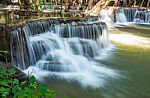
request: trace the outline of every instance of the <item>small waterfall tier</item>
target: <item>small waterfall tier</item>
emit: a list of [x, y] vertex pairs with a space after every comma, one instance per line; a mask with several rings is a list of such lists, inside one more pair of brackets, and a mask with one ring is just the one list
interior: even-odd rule
[[31, 21], [27, 21], [24, 27], [16, 29], [16, 30], [12, 32], [11, 43], [11, 49], [12, 63], [20, 69], [24, 70], [26, 69], [30, 66], [35, 66], [43, 70], [47, 70], [53, 72], [73, 72], [82, 70], [82, 68], [88, 68], [83, 66], [87, 66], [87, 62], [93, 58], [94, 58], [100, 55], [100, 50], [108, 46], [109, 42], [108, 37], [108, 32], [106, 24], [102, 22], [97, 22], [97, 18], [91, 19], [93, 18], [90, 19], [80, 19], [76, 20], [70, 19], [47, 19]]
[[142, 23], [150, 23], [150, 11], [146, 10], [148, 9], [138, 8], [118, 8], [120, 9], [116, 9], [115, 12], [115, 20], [113, 21], [123, 23], [127, 22]]
[[84, 22], [89, 22], [98, 21], [98, 17], [88, 17], [90, 18], [86, 18], [76, 19], [78, 18], [72, 19], [67, 19], [69, 18], [65, 19], [61, 18], [57, 19], [59, 18], [49, 19], [43, 19], [39, 20], [27, 21], [25, 26], [24, 28], [27, 33], [28, 31], [29, 36], [43, 33], [54, 29], [55, 27], [55, 25], [66, 24], [71, 24], [81, 22], [86, 23]]
[[134, 18], [134, 22], [139, 23], [150, 23], [150, 11], [136, 11]]
[[57, 32], [61, 37], [66, 38], [75, 37], [87, 39], [92, 39], [97, 41], [99, 40], [99, 36], [103, 35], [102, 34], [102, 30], [105, 28], [105, 24], [101, 22], [93, 22], [91, 23], [75, 23], [67, 24], [59, 25], [55, 25], [54, 32]]

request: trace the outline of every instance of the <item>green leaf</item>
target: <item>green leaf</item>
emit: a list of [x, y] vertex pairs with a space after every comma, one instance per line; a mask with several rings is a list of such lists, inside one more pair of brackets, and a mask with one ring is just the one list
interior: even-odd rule
[[0, 75], [3, 76], [4, 76], [5, 72], [3, 69], [0, 69]]
[[25, 92], [30, 95], [34, 95], [35, 94], [35, 90], [30, 88], [31, 87], [25, 87]]
[[12, 69], [8, 69], [7, 71], [7, 75], [10, 76], [15, 74], [16, 72], [16, 71]]
[[26, 85], [26, 81], [24, 81], [20, 83], [20, 86], [25, 86]]
[[28, 98], [28, 94], [23, 90], [20, 91], [15, 93], [14, 92], [14, 97], [19, 98]]
[[46, 85], [40, 85], [36, 88], [42, 93], [48, 92], [47, 91]]
[[1, 51], [0, 49], [0, 56], [4, 57], [8, 55], [9, 52], [7, 51]]
[[19, 85], [19, 80], [18, 79], [14, 79], [13, 84]]
[[9, 95], [10, 91], [10, 89], [8, 88], [0, 87], [0, 92], [2, 97], [7, 97], [5, 96]]
[[12, 91], [15, 95], [18, 91], [19, 92], [22, 90], [20, 86], [19, 85], [15, 85], [12, 89]]
[[[26, 81], [24, 81], [20, 83], [18, 79], [16, 77], [14, 80], [13, 75], [14, 75], [16, 71], [12, 69], [6, 70], [0, 69], [0, 98], [8, 98], [6, 97], [11, 96], [11, 98], [55, 98], [55, 97], [57, 94], [53, 91], [48, 90], [46, 86], [47, 85], [38, 85], [38, 84], [34, 76], [32, 76], [30, 77], [30, 81], [29, 85]], [[11, 94], [10, 92], [11, 90]]]
[[34, 76], [31, 76], [30, 79], [30, 83], [33, 84], [37, 81], [36, 80]]
[[6, 51], [1, 51], [0, 49], [0, 53], [3, 53], [8, 54], [10, 52]]
[[55, 98], [57, 95], [57, 93], [53, 91], [47, 90], [46, 95], [48, 98]]
[[0, 80], [0, 85], [3, 86], [9, 86], [8, 83], [9, 82], [6, 82], [2, 80], [1, 82]]

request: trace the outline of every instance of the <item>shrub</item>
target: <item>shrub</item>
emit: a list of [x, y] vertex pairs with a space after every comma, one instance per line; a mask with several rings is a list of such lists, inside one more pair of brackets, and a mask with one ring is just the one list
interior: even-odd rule
[[56, 93], [55, 92], [48, 89], [47, 89], [46, 85], [39, 85], [36, 80], [34, 76], [32, 76], [29, 78], [29, 82], [25, 81], [21, 82], [16, 78], [14, 77], [16, 72], [15, 70], [11, 69], [3, 70], [1, 67], [0, 69], [0, 98], [54, 98], [56, 97]]

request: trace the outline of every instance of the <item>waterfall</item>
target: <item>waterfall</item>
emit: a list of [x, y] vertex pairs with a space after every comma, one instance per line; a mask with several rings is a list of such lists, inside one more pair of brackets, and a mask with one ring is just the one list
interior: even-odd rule
[[[81, 77], [83, 77], [83, 85], [85, 82], [84, 78], [85, 79], [89, 79], [88, 74], [93, 78], [94, 79], [92, 79], [88, 81], [90, 85], [94, 85], [95, 86], [100, 85], [96, 83], [98, 83], [99, 79], [98, 77], [113, 77], [117, 74], [112, 70], [104, 67], [96, 66], [93, 62], [93, 58], [95, 58], [101, 55], [100, 51], [105, 48], [109, 46], [108, 32], [106, 24], [102, 22], [96, 21], [94, 21], [98, 19], [96, 18], [88, 20], [89, 19], [76, 20], [54, 19], [39, 20], [31, 21], [26, 22], [25, 26], [23, 28], [19, 28], [12, 32], [11, 43], [11, 48], [12, 64], [27, 73], [29, 73], [27, 72], [33, 68], [37, 71], [32, 71], [32, 73], [36, 73], [36, 77], [37, 77], [41, 76], [43, 72], [49, 72], [49, 76], [50, 75], [68, 78], [73, 78], [71, 73], [74, 73], [75, 76], [78, 81], [82, 81]], [[100, 76], [94, 75], [98, 73], [100, 74]], [[103, 71], [107, 69], [107, 72]], [[69, 74], [69, 76], [67, 75], [65, 74]]]
[[133, 22], [135, 13], [137, 13], [135, 12], [139, 10], [136, 8], [123, 8], [125, 16], [126, 16], [127, 22]]
[[145, 19], [145, 23], [150, 23], [150, 11], [148, 11], [144, 14], [146, 14], [145, 17], [146, 15]]
[[115, 12], [115, 22], [124, 23], [128, 22], [141, 23], [150, 23], [150, 17], [149, 19], [150, 15], [150, 12], [145, 9], [141, 8], [118, 8], [120, 9], [116, 9]]
[[106, 23], [108, 27], [108, 28], [112, 28], [113, 22], [113, 18], [112, 20], [113, 16], [114, 9], [110, 9], [112, 8], [108, 9], [102, 9], [100, 14], [99, 15], [99, 20]]
[[[108, 43], [109, 43], [108, 38], [106, 26], [105, 24], [101, 22], [85, 23], [59, 24], [58, 26], [57, 21], [55, 25], [53, 21], [47, 21], [43, 20], [41, 21], [33, 21], [26, 24], [22, 29], [20, 28], [12, 32], [12, 45], [11, 43], [12, 51], [12, 58], [14, 62], [14, 65], [16, 65], [21, 69], [25, 69], [29, 66], [32, 65], [36, 65], [39, 60], [42, 60], [47, 61], [47, 60], [43, 58], [47, 58], [48, 53], [50, 57], [52, 57], [50, 62], [56, 62], [50, 53], [50, 52], [54, 52], [56, 50], [70, 51], [69, 53], [73, 55], [81, 55], [87, 57], [93, 57], [91, 58], [98, 56], [98, 50], [104, 47], [107, 47]], [[56, 61], [60, 63], [59, 59], [58, 61]]]
[[134, 22], [139, 23], [150, 23], [150, 11], [136, 11], [134, 18]]
[[116, 22], [122, 23], [127, 22], [127, 18], [128, 19], [126, 15], [125, 17], [125, 10], [122, 8], [121, 8], [117, 10], [116, 13]]

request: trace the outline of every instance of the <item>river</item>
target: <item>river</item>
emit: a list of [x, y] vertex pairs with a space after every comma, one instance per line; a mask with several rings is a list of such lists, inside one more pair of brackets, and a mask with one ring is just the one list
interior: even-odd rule
[[[113, 46], [113, 48], [104, 55], [102, 56], [109, 55], [104, 58], [100, 59], [96, 59], [95, 62], [98, 62], [102, 67], [102, 65], [111, 69], [116, 70], [121, 75], [116, 78], [112, 79], [113, 78], [107, 78], [107, 81], [104, 81], [104, 85], [96, 88], [88, 87], [84, 87], [80, 85], [76, 82], [70, 82], [65, 80], [59, 79], [48, 79], [48, 84], [50, 89], [57, 91], [58, 95], [58, 98], [149, 98], [150, 94], [150, 30], [149, 25], [132, 25], [130, 26], [118, 27], [113, 29], [110, 34], [111, 46]], [[114, 35], [118, 37], [118, 39], [114, 38]]]

